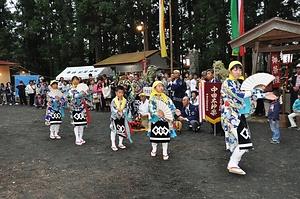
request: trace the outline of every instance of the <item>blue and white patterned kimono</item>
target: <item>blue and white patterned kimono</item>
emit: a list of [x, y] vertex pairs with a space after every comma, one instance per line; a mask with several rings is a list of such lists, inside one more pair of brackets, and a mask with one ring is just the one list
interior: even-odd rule
[[[150, 138], [150, 142], [157, 142], [161, 143], [166, 142], [170, 142], [170, 138], [174, 138], [177, 137], [175, 130], [173, 126], [173, 121], [169, 121], [169, 122], [163, 118], [159, 119], [157, 109], [156, 102], [154, 101], [159, 100], [165, 103], [165, 101], [163, 99], [156, 95], [153, 95], [149, 100], [149, 114], [150, 112], [149, 129], [148, 135]], [[153, 127], [155, 128], [156, 123], [159, 126], [163, 126], [164, 124], [167, 128], [168, 126], [168, 131], [162, 131], [159, 133], [155, 133]], [[172, 111], [176, 110], [176, 108], [172, 100], [168, 97], [167, 96], [168, 102], [167, 104], [171, 110]]]
[[[131, 112], [129, 107], [129, 103], [126, 99], [126, 104], [124, 110], [122, 110], [122, 114], [120, 115], [116, 113], [118, 113], [117, 104], [116, 106], [116, 98], [114, 98], [111, 102], [110, 108], [111, 108], [110, 127], [111, 131], [117, 133], [118, 135], [127, 138], [132, 144], [131, 134], [131, 130], [129, 124], [132, 120]], [[118, 103], [122, 101], [118, 101], [117, 99]]]
[[[241, 84], [236, 80], [227, 79], [222, 83], [221, 94], [223, 102], [221, 109], [221, 121], [225, 134], [226, 150], [233, 152], [236, 147], [240, 144], [238, 139], [240, 132], [238, 132], [238, 128], [240, 123], [242, 119], [246, 122], [244, 115], [241, 112], [242, 109], [245, 109], [246, 105], [245, 101], [249, 101], [248, 113], [250, 113], [245, 116], [252, 114], [255, 110], [256, 106], [256, 100], [259, 98], [265, 98], [265, 95], [261, 89], [255, 89], [252, 94], [248, 99], [245, 97], [245, 93], [240, 90]], [[250, 137], [250, 132], [246, 134]]]
[[[64, 111], [63, 106], [65, 98], [64, 97], [62, 93], [62, 92], [57, 89], [56, 90], [52, 90], [47, 93], [47, 106], [45, 119], [45, 123], [46, 125], [57, 124], [61, 124], [62, 122], [62, 117], [64, 117]], [[57, 96], [61, 99], [57, 100], [55, 99], [55, 96]]]
[[71, 124], [75, 125], [76, 126], [83, 126], [87, 125], [88, 121], [87, 109], [86, 104], [89, 103], [90, 103], [89, 98], [90, 95], [87, 93], [84, 95], [83, 95], [76, 90], [76, 88], [71, 88], [69, 91], [69, 100], [70, 116]]

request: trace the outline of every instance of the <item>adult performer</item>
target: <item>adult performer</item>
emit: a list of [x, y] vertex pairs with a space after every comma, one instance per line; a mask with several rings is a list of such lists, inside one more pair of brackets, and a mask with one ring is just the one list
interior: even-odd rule
[[228, 171], [235, 174], [245, 175], [247, 173], [239, 167], [239, 162], [241, 158], [245, 152], [252, 148], [252, 143], [250, 139], [250, 134], [246, 120], [245, 115], [239, 110], [245, 108], [247, 99], [249, 99], [250, 103], [250, 109], [249, 114], [253, 113], [255, 109], [257, 99], [260, 98], [274, 99], [275, 98], [274, 94], [270, 93], [263, 93], [263, 89], [255, 89], [252, 91], [243, 92], [240, 90], [241, 84], [237, 81], [242, 74], [242, 64], [238, 61], [232, 61], [229, 66], [229, 77], [224, 81], [222, 85], [221, 92], [223, 103], [221, 109], [221, 122], [225, 133], [226, 149], [232, 153], [227, 167]]

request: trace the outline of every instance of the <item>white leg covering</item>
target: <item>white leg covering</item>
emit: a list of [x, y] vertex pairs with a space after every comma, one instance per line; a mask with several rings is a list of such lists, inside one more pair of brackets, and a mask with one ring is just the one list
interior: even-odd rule
[[152, 141], [152, 152], [156, 152], [155, 153], [157, 152], [157, 148], [158, 144], [157, 143], [153, 143]]
[[167, 156], [168, 154], [168, 143], [162, 143], [163, 156]]
[[55, 136], [55, 125], [50, 125], [50, 137]]
[[121, 136], [119, 136], [119, 145], [124, 145], [122, 144], [123, 142], [123, 137]]
[[82, 138], [83, 136], [84, 126], [79, 126], [79, 140], [82, 141], [83, 139]]
[[243, 155], [246, 151], [247, 150], [241, 150], [237, 147], [236, 147], [232, 154], [230, 158], [230, 160], [228, 164], [228, 167], [238, 167], [239, 162], [241, 159]]
[[79, 126], [75, 126], [74, 128], [74, 132], [76, 140], [76, 142], [80, 142], [79, 130]]
[[59, 131], [60, 127], [60, 124], [56, 124], [52, 126], [54, 126], [54, 135], [57, 136], [58, 136]]
[[116, 139], [116, 132], [111, 131], [111, 145], [112, 147], [116, 147], [115, 141]]

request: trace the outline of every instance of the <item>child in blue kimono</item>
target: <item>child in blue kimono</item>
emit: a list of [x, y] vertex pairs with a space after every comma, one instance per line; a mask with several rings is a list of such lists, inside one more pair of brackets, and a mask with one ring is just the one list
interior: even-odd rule
[[[121, 149], [125, 149], [126, 147], [123, 143], [123, 138], [128, 138], [129, 141], [132, 142], [131, 137], [131, 129], [129, 125], [129, 123], [131, 120], [131, 113], [129, 109], [129, 104], [125, 98], [124, 95], [124, 87], [122, 86], [117, 86], [115, 91], [116, 95], [116, 96], [112, 101], [110, 106], [111, 110], [110, 126], [111, 132], [111, 148], [113, 151], [117, 151], [119, 147]], [[118, 148], [116, 146], [116, 138], [117, 134], [119, 138], [119, 141]]]

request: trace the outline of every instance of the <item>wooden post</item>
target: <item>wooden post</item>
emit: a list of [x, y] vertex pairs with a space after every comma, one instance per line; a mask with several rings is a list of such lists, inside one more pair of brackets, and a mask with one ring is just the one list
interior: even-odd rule
[[172, 9], [171, 2], [173, 1], [169, 0], [169, 19], [170, 25], [169, 29], [171, 30], [169, 32], [170, 36], [169, 34], [170, 38], [170, 68], [172, 74], [173, 72], [173, 40], [172, 36], [173, 38], [172, 27]]
[[253, 50], [254, 52], [253, 51], [252, 64], [252, 73], [250, 74], [254, 74], [256, 73], [256, 69], [258, 56], [259, 46], [259, 42], [255, 42], [255, 46]]

